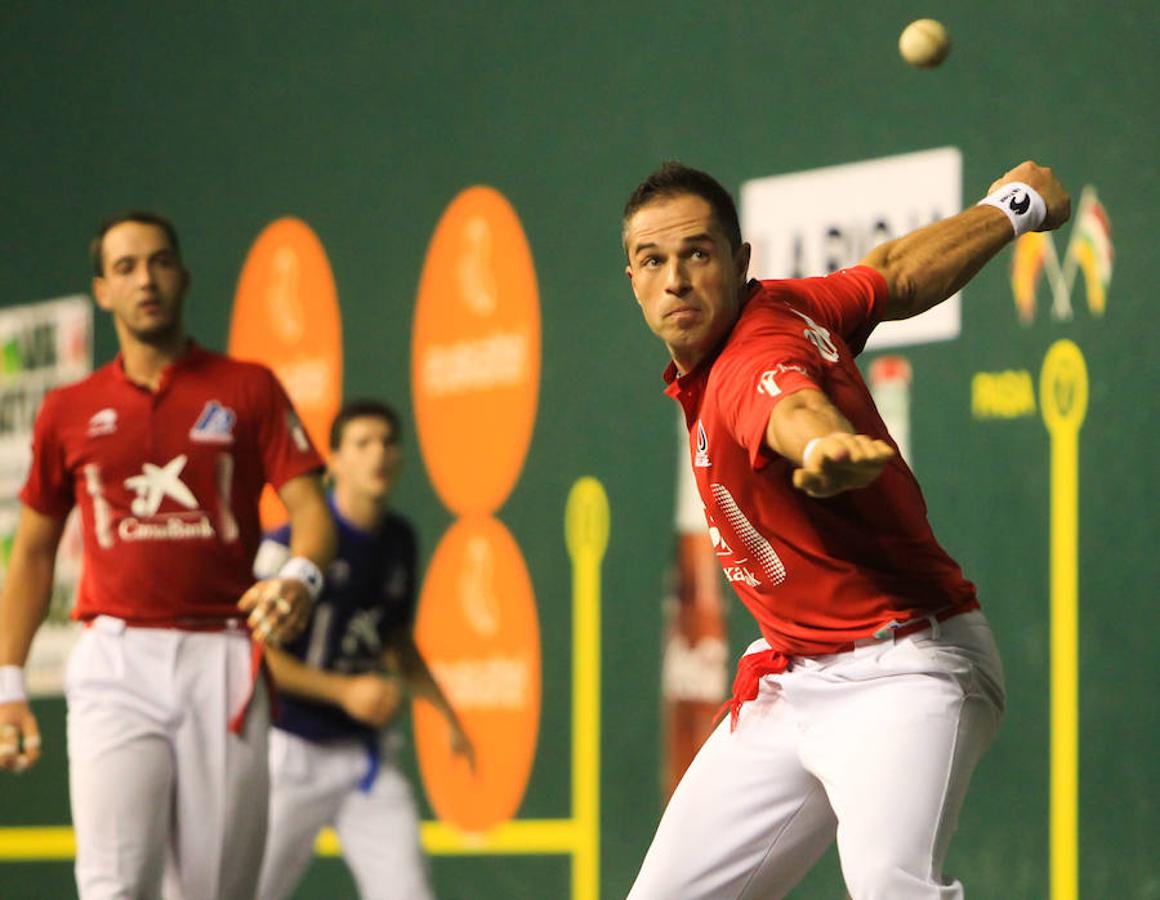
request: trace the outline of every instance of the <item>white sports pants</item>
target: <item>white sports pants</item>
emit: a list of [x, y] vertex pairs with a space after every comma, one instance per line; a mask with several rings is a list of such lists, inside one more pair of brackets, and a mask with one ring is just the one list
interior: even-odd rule
[[164, 896], [189, 900], [235, 900], [254, 896], [266, 827], [268, 700], [264, 687], [258, 684], [241, 736], [228, 732], [229, 719], [240, 709], [251, 687], [251, 642], [245, 634], [128, 627], [119, 618], [99, 617], [82, 635], [67, 667], [66, 682], [71, 807], [77, 840], [76, 879], [81, 900], [158, 898]]
[[343, 857], [352, 872], [363, 900], [429, 900], [432, 896], [427, 879], [427, 862], [420, 843], [418, 810], [409, 785], [390, 752], [384, 754], [377, 776], [369, 792], [360, 791], [359, 784], [368, 770], [368, 748], [359, 741], [315, 743], [276, 728], [270, 734], [270, 822], [258, 896], [262, 900], [280, 900], [291, 895], [313, 857], [315, 839], [321, 827], [332, 825], [339, 835]]
[[[728, 715], [703, 746], [670, 800], [629, 898], [635, 900], [781, 898], [800, 880], [836, 836], [845, 882], [853, 900], [949, 900], [963, 896], [962, 885], [943, 877], [942, 866], [973, 769], [996, 732], [1004, 702], [1002, 668], [983, 613], [975, 610], [938, 623], [935, 627], [896, 639], [862, 642], [850, 653], [794, 658], [790, 672], [763, 677], [758, 698], [743, 707], [736, 731], [730, 732]], [[759, 640], [747, 652], [769, 648]]]

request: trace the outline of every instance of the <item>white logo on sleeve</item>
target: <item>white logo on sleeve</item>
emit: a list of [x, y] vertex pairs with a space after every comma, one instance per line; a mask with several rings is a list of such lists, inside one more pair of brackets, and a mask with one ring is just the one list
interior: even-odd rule
[[823, 358], [831, 363], [838, 362], [839, 356], [837, 349], [831, 338], [829, 330], [820, 325], [807, 315], [790, 307], [790, 311], [802, 318], [810, 326], [803, 331], [803, 335], [816, 347]]
[[781, 391], [776, 381], [776, 372], [773, 370], [767, 370], [759, 375], [757, 392], [772, 397], [780, 395]]
[[771, 397], [775, 397], [781, 394], [782, 390], [776, 380], [778, 376], [783, 376], [789, 373], [796, 373], [808, 379], [813, 379], [807, 368], [795, 363], [779, 363], [773, 368], [762, 372], [759, 376], [756, 390], [760, 394], [766, 394]]
[[771, 397], [775, 397], [781, 394], [782, 390], [777, 381], [777, 376], [793, 372], [797, 373], [807, 378], [811, 378], [809, 371], [804, 366], [794, 363], [779, 363], [774, 368], [764, 371], [758, 376], [756, 389], [759, 394], [765, 394]]
[[156, 514], [165, 498], [168, 497], [188, 509], [195, 509], [198, 504], [194, 495], [179, 477], [187, 462], [187, 455], [181, 454], [162, 466], [146, 462], [143, 466], [142, 474], [128, 478], [124, 483], [127, 488], [136, 492], [138, 496], [132, 501], [131, 508], [134, 515], [139, 517], [152, 516]]

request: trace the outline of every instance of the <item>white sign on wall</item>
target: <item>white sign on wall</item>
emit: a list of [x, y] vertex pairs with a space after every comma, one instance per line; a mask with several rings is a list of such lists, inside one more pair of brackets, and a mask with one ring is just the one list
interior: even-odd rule
[[[75, 296], [0, 309], [0, 582], [6, 575], [7, 563], [20, 514], [19, 492], [27, 475], [31, 459], [30, 447], [34, 422], [45, 393], [55, 387], [82, 379], [92, 371], [93, 304], [87, 296]], [[80, 574], [83, 551], [79, 521], [74, 511], [66, 526], [57, 556], [52, 600], [47, 620], [35, 638], [25, 669], [29, 692], [33, 695], [53, 694], [61, 691], [64, 664], [78, 634], [78, 626], [69, 619]]]
[[[753, 245], [752, 275], [761, 279], [823, 275], [858, 263], [875, 245], [956, 213], [961, 210], [962, 158], [959, 148], [947, 147], [751, 180], [742, 184], [740, 213], [743, 237]], [[905, 321], [879, 324], [867, 344], [868, 349], [954, 339], [961, 331], [959, 293], [928, 312]]]

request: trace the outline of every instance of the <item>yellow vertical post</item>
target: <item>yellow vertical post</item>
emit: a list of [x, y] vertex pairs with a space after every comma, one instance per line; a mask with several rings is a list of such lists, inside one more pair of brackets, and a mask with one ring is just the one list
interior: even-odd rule
[[1078, 563], [1079, 530], [1078, 495], [1079, 467], [1079, 432], [1085, 417], [1088, 399], [1088, 378], [1085, 360], [1078, 346], [1070, 340], [1058, 340], [1048, 349], [1040, 375], [1040, 407], [1050, 439], [1050, 882], [1052, 900], [1076, 900], [1078, 896], [1078, 784], [1079, 780]]
[[565, 541], [572, 563], [573, 625], [572, 786], [573, 818], [577, 832], [572, 867], [572, 900], [596, 900], [599, 894], [600, 808], [600, 711], [601, 669], [600, 665], [601, 593], [600, 567], [608, 542], [610, 521], [607, 497], [599, 481], [591, 477], [583, 477], [574, 484], [567, 501], [565, 516]]

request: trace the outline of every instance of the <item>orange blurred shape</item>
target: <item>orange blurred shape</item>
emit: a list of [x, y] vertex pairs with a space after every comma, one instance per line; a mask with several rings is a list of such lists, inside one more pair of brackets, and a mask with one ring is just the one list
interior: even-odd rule
[[443, 503], [456, 514], [493, 513], [504, 503], [516, 483], [530, 444], [537, 406], [540, 366], [540, 317], [538, 292], [531, 252], [516, 213], [504, 197], [491, 187], [475, 186], [460, 193], [443, 213], [430, 243], [420, 283], [412, 337], [412, 389], [417, 431], [422, 455], [433, 484]]
[[[229, 355], [269, 365], [284, 386], [317, 450], [326, 455], [328, 429], [342, 402], [343, 365], [341, 316], [335, 283], [324, 247], [309, 226], [295, 218], [278, 218], [259, 234], [244, 264], [236, 291], [228, 347]], [[285, 520], [284, 507], [269, 486], [262, 497], [261, 514], [263, 528], [271, 528]]]
[[473, 773], [463, 759], [452, 755], [448, 728], [442, 716], [424, 701], [414, 704], [415, 740], [420, 769], [427, 796], [437, 816], [467, 832], [483, 832], [513, 818], [522, 800], [535, 756], [541, 705], [541, 667], [539, 622], [533, 588], [522, 554], [510, 533], [500, 522], [488, 516], [473, 516], [454, 523], [438, 545], [424, 581], [416, 626], [416, 641], [436, 678], [461, 720], [476, 749], [477, 770]]

